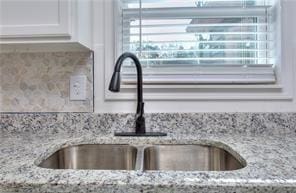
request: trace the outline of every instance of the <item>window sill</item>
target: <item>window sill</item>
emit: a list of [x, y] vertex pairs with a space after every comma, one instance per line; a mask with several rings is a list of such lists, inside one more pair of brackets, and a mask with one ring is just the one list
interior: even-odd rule
[[[201, 84], [183, 85], [173, 84], [169, 85], [155, 84], [156, 85], [148, 84], [144, 84], [143, 86], [144, 90], [145, 88], [150, 89], [168, 89], [166, 88], [175, 89], [200, 89], [198, 88], [207, 89], [267, 89], [280, 90], [284, 87], [281, 85], [272, 84], [260, 85], [255, 84], [251, 85], [246, 85], [240, 84], [235, 85], [231, 84], [227, 85], [217, 85], [219, 84], [213, 85]], [[120, 86], [123, 89], [129, 89], [136, 88], [136, 84], [124, 84]]]
[[[284, 92], [281, 85], [144, 85], [144, 96], [145, 100], [155, 101], [159, 100], [174, 101], [182, 101], [186, 100], [197, 101], [206, 101], [221, 100], [225, 101], [234, 100], [247, 100], [256, 101], [269, 100], [271, 101], [278, 100], [282, 101], [293, 100], [293, 96], [288, 93]], [[107, 91], [105, 93], [105, 101], [124, 100], [136, 100], [136, 85], [122, 85], [120, 93], [114, 93]]]

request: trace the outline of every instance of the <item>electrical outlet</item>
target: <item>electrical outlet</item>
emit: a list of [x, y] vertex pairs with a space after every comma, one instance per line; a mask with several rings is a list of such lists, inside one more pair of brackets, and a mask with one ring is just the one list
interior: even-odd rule
[[86, 100], [86, 85], [87, 79], [85, 75], [79, 75], [75, 76], [71, 76], [70, 81], [70, 100], [75, 101], [81, 101]]

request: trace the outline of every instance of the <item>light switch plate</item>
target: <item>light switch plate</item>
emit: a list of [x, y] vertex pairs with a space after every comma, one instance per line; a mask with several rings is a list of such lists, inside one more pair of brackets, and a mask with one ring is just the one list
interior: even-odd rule
[[84, 75], [79, 75], [75, 76], [71, 76], [70, 81], [70, 100], [73, 101], [82, 101], [86, 100], [86, 89], [87, 77]]

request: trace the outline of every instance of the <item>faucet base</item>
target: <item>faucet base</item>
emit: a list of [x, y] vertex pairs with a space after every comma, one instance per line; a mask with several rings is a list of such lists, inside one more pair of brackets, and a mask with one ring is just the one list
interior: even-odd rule
[[127, 137], [154, 137], [167, 136], [167, 133], [155, 132], [138, 133], [132, 132], [123, 132], [121, 133], [117, 133], [113, 134], [116, 136]]

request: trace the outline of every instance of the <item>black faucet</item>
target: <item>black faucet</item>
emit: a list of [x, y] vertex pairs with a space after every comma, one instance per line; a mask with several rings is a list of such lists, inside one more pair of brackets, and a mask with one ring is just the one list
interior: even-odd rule
[[135, 125], [135, 132], [131, 133], [130, 132], [124, 133], [115, 133], [115, 136], [166, 136], [166, 134], [165, 133], [153, 132], [146, 132], [145, 120], [144, 113], [143, 90], [143, 77], [141, 64], [139, 60], [136, 55], [132, 54], [133, 53], [126, 52], [120, 56], [116, 63], [113, 75], [109, 86], [109, 90], [113, 92], [119, 92], [120, 90], [120, 71], [123, 63], [125, 59], [130, 58], [133, 60], [135, 65], [136, 65], [137, 75], [137, 107]]

